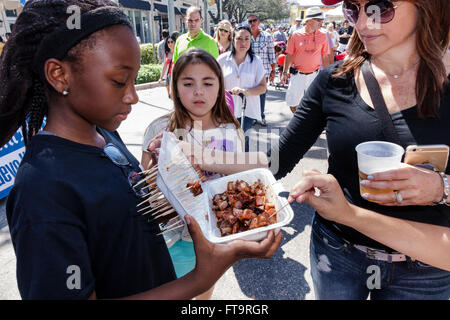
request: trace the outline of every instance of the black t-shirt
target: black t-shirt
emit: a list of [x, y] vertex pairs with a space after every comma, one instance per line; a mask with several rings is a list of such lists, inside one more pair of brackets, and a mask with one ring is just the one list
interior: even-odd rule
[[15, 184], [7, 201], [7, 215], [12, 240], [17, 258], [17, 277], [19, 290], [23, 299], [87, 299], [95, 289], [98, 298], [119, 298], [148, 290], [177, 278], [163, 237], [155, 235], [160, 232], [158, 226], [147, 222], [148, 217], [139, 215], [135, 206], [141, 201], [131, 186], [129, 178], [135, 172], [141, 171], [137, 160], [129, 153], [118, 134], [99, 129], [107, 142], [116, 145], [128, 159], [129, 165], [120, 167], [112, 162], [101, 148], [80, 144], [52, 135], [38, 135], [33, 137], [27, 148], [16, 177]]
[[[351, 27], [350, 25], [348, 28], [342, 27], [339, 30], [339, 35], [348, 34], [348, 35], [352, 35], [353, 29], [352, 25]], [[339, 42], [339, 43], [344, 44], [348, 44], [350, 37], [346, 38], [344, 38], [340, 37]]]
[[[365, 103], [359, 94], [353, 75], [336, 78], [331, 78], [331, 72], [340, 62], [328, 67], [319, 74], [308, 89], [295, 114], [285, 130], [281, 133], [279, 148], [279, 169], [276, 175], [277, 179], [284, 177], [292, 169], [315, 142], [323, 130], [326, 130], [329, 153], [329, 173], [334, 175], [342, 188], [347, 199], [354, 204], [389, 216], [421, 222], [450, 227], [450, 207], [445, 205], [429, 206], [397, 206], [391, 207], [379, 205], [365, 200], [360, 196], [357, 160], [355, 148], [359, 143], [375, 140], [386, 140], [383, 135], [380, 121], [377, 116], [376, 111]], [[419, 119], [416, 106], [391, 115], [393, 123], [402, 145], [405, 149], [409, 145], [443, 144], [450, 145], [450, 85], [447, 85], [441, 100], [438, 118]], [[351, 228], [319, 218], [350, 242], [375, 248], [387, 248]], [[450, 166], [447, 166], [446, 173], [450, 174]]]

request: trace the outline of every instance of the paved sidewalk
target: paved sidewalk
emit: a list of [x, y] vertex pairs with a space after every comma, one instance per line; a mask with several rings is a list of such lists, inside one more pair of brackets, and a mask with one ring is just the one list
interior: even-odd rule
[[[284, 235], [281, 247], [270, 260], [250, 259], [240, 261], [227, 271], [216, 284], [212, 299], [234, 299], [238, 300], [259, 299], [267, 299], [306, 300], [315, 299], [309, 269], [309, 240], [313, 210], [307, 205], [293, 204], [293, 208], [295, 215], [291, 223], [282, 229]], [[133, 107], [133, 111], [118, 130], [124, 142], [136, 158], [140, 160], [141, 156], [142, 139], [146, 128], [151, 121], [169, 112], [172, 108], [172, 101], [168, 99], [165, 86], [146, 90], [138, 91], [140, 102]], [[0, 299], [20, 299], [17, 288], [15, 273], [15, 257], [4, 215], [5, 200], [0, 200]], [[282, 128], [286, 126], [292, 116], [290, 109], [284, 103], [285, 91], [269, 87], [266, 105], [266, 117], [268, 124], [267, 130], [252, 137], [264, 140], [276, 138], [278, 131], [274, 128]], [[323, 172], [327, 171], [326, 152], [326, 141], [323, 134], [313, 147], [290, 174], [281, 180], [286, 191], [290, 190], [301, 177], [302, 170], [316, 168]], [[261, 128], [258, 124], [255, 128]], [[288, 195], [287, 191], [284, 196]]]

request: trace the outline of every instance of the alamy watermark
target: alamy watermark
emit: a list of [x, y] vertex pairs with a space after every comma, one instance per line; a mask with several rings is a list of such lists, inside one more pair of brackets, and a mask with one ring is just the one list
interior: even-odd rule
[[69, 30], [77, 29], [81, 29], [81, 10], [79, 6], [75, 5], [72, 5], [68, 7], [66, 13], [70, 15], [66, 21], [66, 25]]
[[379, 266], [375, 265], [369, 265], [365, 273], [370, 274], [366, 282], [367, 287], [369, 290], [380, 289], [381, 289], [381, 270]]
[[79, 266], [77, 265], [71, 265], [67, 267], [66, 272], [69, 276], [66, 281], [66, 285], [69, 290], [77, 289], [81, 289], [81, 270]]

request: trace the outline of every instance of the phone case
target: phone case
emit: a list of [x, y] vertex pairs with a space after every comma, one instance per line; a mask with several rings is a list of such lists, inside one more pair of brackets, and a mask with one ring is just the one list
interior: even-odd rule
[[411, 165], [430, 165], [442, 172], [445, 172], [447, 166], [449, 154], [449, 147], [446, 145], [426, 145], [420, 146], [415, 145], [411, 146], [408, 146], [406, 150], [404, 162]]

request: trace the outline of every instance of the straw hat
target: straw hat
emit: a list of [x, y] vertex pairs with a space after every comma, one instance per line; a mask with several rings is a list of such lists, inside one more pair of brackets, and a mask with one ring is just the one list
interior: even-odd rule
[[323, 13], [318, 6], [314, 6], [307, 9], [305, 15], [303, 22], [305, 24], [308, 20], [313, 19], [320, 19], [324, 20], [324, 15]]

